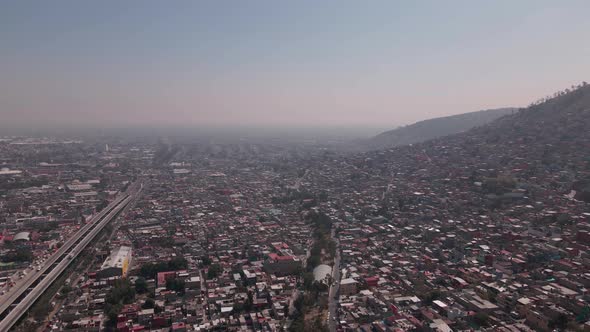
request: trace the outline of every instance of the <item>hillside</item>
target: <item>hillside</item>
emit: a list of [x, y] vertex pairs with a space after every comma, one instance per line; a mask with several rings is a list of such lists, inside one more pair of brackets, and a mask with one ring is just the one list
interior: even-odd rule
[[[497, 142], [494, 146], [498, 149], [505, 147], [519, 148], [523, 154], [514, 152], [512, 156], [516, 161], [523, 157], [538, 170], [543, 170], [549, 181], [553, 181], [553, 187], [564, 191], [573, 190], [571, 193], [578, 199], [590, 202], [590, 85], [585, 85], [571, 91], [558, 93], [560, 94], [543, 102], [518, 111], [514, 115], [505, 117], [493, 122], [489, 125], [475, 130], [474, 134], [483, 135], [488, 142]], [[490, 149], [486, 149], [490, 153], [494, 152]]]
[[406, 126], [387, 131], [367, 140], [363, 144], [369, 148], [384, 148], [422, 142], [431, 139], [461, 132], [486, 124], [503, 116], [510, 114], [516, 110], [515, 108], [501, 108], [467, 113], [452, 116], [430, 119], [422, 121]]
[[[517, 297], [535, 298], [539, 294], [552, 294], [539, 301], [531, 301], [528, 313], [515, 313], [530, 328], [526, 331], [580, 331], [590, 318], [589, 301], [572, 301], [552, 290], [561, 287], [572, 290], [571, 295], [587, 288], [590, 245], [590, 86], [584, 84], [557, 94], [484, 125], [462, 132], [418, 143], [353, 154], [344, 154], [339, 158], [326, 153], [307, 174], [302, 188], [311, 187], [309, 192], [330, 197], [331, 201], [318, 202], [319, 208], [345, 211], [337, 226], [343, 266], [348, 271], [352, 265], [371, 290], [380, 287], [379, 281], [389, 278], [405, 278], [407, 285], [401, 287], [409, 290], [427, 306], [432, 294], [442, 294], [440, 299], [461, 306], [476, 293], [493, 311], [487, 311], [485, 320], [477, 322], [480, 331], [510, 330], [511, 322], [501, 322], [507, 311], [512, 313], [514, 307], [503, 301], [517, 289]], [[457, 321], [449, 327], [455, 330], [468, 330], [472, 325]], [[550, 311], [564, 303], [558, 320], [549, 319]], [[542, 325], [530, 318], [533, 311], [547, 316]]]
[[406, 176], [420, 178], [427, 182], [446, 181], [446, 185], [439, 187], [444, 192], [452, 182], [454, 188], [473, 188], [473, 183], [481, 184], [480, 198], [493, 201], [507, 193], [514, 196], [524, 195], [530, 199], [549, 202], [559, 197], [570, 196], [590, 203], [590, 85], [586, 84], [575, 89], [557, 93], [553, 97], [495, 120], [488, 124], [464, 132], [419, 143], [366, 153], [363, 158], [369, 161], [370, 168], [380, 167], [379, 172], [385, 174], [402, 174]]

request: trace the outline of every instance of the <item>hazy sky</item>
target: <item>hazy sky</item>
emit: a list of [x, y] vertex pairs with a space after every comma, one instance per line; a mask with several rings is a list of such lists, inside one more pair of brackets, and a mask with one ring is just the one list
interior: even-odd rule
[[0, 122], [5, 126], [28, 124], [60, 124], [110, 126], [150, 125], [307, 126], [368, 126], [391, 127], [433, 117], [505, 106], [523, 106], [537, 98], [590, 78], [590, 1], [513, 1], [345, 1], [219, 1], [46, 1], [0, 1]]

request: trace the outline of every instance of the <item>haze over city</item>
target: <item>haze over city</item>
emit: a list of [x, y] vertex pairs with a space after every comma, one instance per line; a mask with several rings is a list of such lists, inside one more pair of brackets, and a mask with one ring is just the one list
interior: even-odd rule
[[111, 1], [91, 2], [69, 1], [6, 1], [0, 4], [0, 115], [2, 128], [96, 127], [103, 128], [147, 127], [297, 127], [390, 128], [429, 118], [500, 107], [523, 107], [539, 97], [581, 81], [590, 71], [590, 45], [588, 41], [590, 3], [586, 1], [534, 1], [462, 1], [399, 2], [395, 1], [305, 1], [287, 2], [265, 1]]
[[490, 1], [214, 0], [44, 1], [12, 0], [0, 2], [0, 332], [590, 332], [590, 1], [502, 0]]

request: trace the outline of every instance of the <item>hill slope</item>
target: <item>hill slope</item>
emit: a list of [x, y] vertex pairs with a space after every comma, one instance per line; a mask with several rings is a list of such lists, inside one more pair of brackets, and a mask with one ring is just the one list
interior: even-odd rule
[[402, 145], [418, 143], [431, 139], [461, 132], [486, 124], [503, 116], [513, 113], [517, 109], [513, 108], [501, 108], [474, 112], [425, 120], [406, 126], [384, 132], [362, 143], [369, 148], [384, 148]]
[[[383, 174], [403, 174], [422, 177], [428, 184], [434, 178], [439, 180], [452, 181], [455, 188], [471, 188], [475, 182], [483, 185], [481, 193], [492, 195], [503, 195], [508, 192], [518, 195], [524, 194], [531, 200], [552, 202], [558, 197], [571, 196], [590, 203], [590, 85], [586, 84], [572, 91], [562, 92], [553, 98], [517, 111], [513, 114], [502, 117], [488, 124], [464, 132], [419, 143], [366, 153], [364, 157], [374, 165], [381, 165]], [[447, 190], [448, 184], [438, 188]]]
[[[322, 208], [343, 211], [344, 218], [338, 223], [340, 241], [348, 250], [342, 252], [344, 265], [371, 266], [373, 270], [365, 269], [365, 275], [377, 275], [381, 270], [373, 266], [388, 265], [401, 271], [414, 265], [416, 270], [430, 271], [430, 280], [406, 274], [416, 297], [425, 298], [435, 289], [444, 289], [453, 276], [468, 277], [469, 289], [490, 287], [482, 273], [492, 276], [506, 289], [515, 286], [522, 290], [521, 296], [534, 297], [554, 279], [560, 284], [569, 280], [575, 283], [586, 278], [589, 269], [588, 254], [590, 227], [590, 86], [584, 85], [571, 91], [560, 92], [552, 98], [471, 130], [414, 144], [341, 156], [325, 155], [319, 158], [317, 166], [308, 172], [305, 180], [313, 192], [329, 195], [331, 201], [317, 203]], [[580, 307], [588, 305], [584, 302], [579, 306], [560, 309], [562, 320], [570, 330], [580, 329], [585, 320], [578, 319]], [[537, 302], [535, 310], [544, 313], [565, 297], [547, 297], [547, 301]], [[505, 312], [497, 310], [489, 313], [490, 321], [502, 322]], [[498, 297], [490, 296], [485, 298], [499, 307], [505, 306]], [[385, 263], [385, 257], [405, 262], [402, 268], [391, 260]], [[536, 331], [533, 322], [525, 320]], [[513, 311], [509, 303], [506, 309]]]

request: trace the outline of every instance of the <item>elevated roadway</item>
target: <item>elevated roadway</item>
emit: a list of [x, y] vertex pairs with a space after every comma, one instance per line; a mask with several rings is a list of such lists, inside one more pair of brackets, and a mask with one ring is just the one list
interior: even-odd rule
[[63, 244], [44, 264], [39, 271], [34, 270], [28, 274], [12, 289], [6, 294], [0, 297], [0, 332], [8, 331], [19, 319], [64, 271], [71, 263], [88, 245], [105, 226], [114, 218], [128, 205], [130, 201], [136, 197], [142, 188], [142, 184], [138, 183], [133, 183], [126, 192], [120, 195], [104, 209], [95, 216], [74, 235]]

